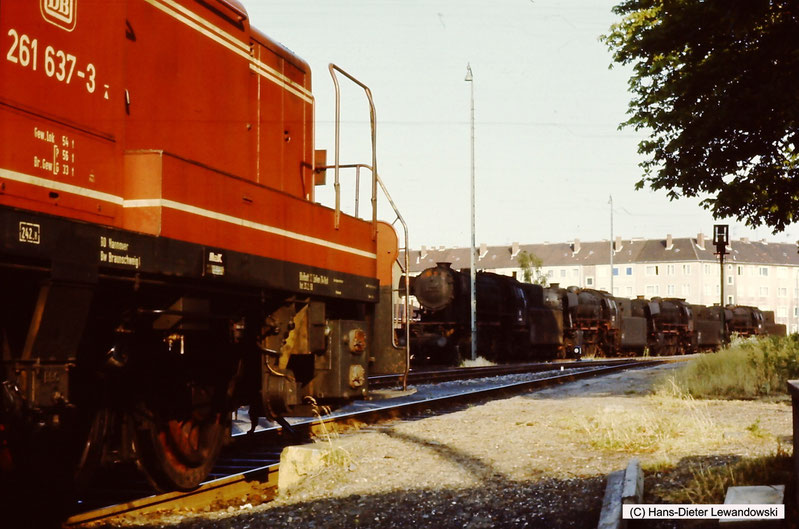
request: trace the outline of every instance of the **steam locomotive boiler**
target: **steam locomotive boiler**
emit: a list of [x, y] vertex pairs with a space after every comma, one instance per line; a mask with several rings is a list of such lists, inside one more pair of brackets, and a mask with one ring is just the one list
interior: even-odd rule
[[[564, 303], [559, 292], [537, 285], [521, 283], [510, 277], [481, 271], [476, 274], [476, 286], [477, 354], [492, 361], [522, 361], [566, 356], [566, 348], [574, 344], [564, 339]], [[449, 263], [438, 263], [436, 267], [428, 268], [412, 279], [410, 295], [415, 296], [421, 307], [411, 329], [413, 354], [417, 363], [456, 364], [469, 356], [471, 346], [470, 295], [470, 278], [468, 270], [453, 270]]]
[[696, 348], [693, 309], [684, 300], [671, 298], [654, 298], [649, 302], [650, 318], [650, 332], [649, 347], [652, 355], [671, 355], [695, 352]]
[[581, 289], [574, 286], [567, 289], [561, 289], [564, 302], [564, 331], [567, 343], [582, 347], [581, 354], [589, 356], [612, 356], [618, 353], [621, 342], [621, 316], [620, 309], [615, 299], [608, 293], [591, 289]]
[[[419, 321], [412, 334], [412, 347], [418, 359], [455, 365], [469, 356], [471, 335], [470, 302], [471, 296], [469, 271], [457, 271], [451, 268], [450, 263], [439, 263], [436, 267], [428, 269], [415, 277], [411, 285], [411, 294], [415, 296], [421, 306]], [[526, 316], [523, 296], [520, 289], [505, 277], [480, 271], [475, 277], [477, 296], [480, 301], [476, 306], [477, 319], [479, 323], [477, 331], [477, 349], [493, 351], [498, 344], [512, 341], [512, 336], [523, 323]]]
[[399, 352], [390, 345], [390, 296], [392, 265], [397, 255], [397, 238], [389, 224], [357, 218], [315, 203], [315, 186], [323, 182], [314, 149], [314, 101], [308, 64], [251, 26], [247, 13], [238, 0], [4, 0], [0, 5], [0, 167], [0, 344], [0, 479], [7, 492], [21, 475], [52, 475], [57, 465], [72, 475], [106, 462], [135, 461], [158, 489], [191, 489], [205, 478], [227, 436], [233, 410], [246, 403], [253, 419], [304, 413], [308, 396], [327, 404], [365, 396], [368, 373], [396, 364]]

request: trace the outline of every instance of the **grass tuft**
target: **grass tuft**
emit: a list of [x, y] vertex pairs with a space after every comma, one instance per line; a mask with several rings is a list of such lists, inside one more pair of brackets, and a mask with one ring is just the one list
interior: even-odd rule
[[729, 487], [736, 486], [769, 485], [789, 482], [792, 469], [792, 457], [779, 443], [776, 450], [772, 455], [755, 458], [746, 458], [729, 465], [712, 466], [700, 464], [690, 468], [690, 477], [679, 487], [673, 488], [663, 493], [663, 500], [672, 503], [707, 504], [719, 504], [724, 502], [726, 492]]
[[313, 397], [305, 397], [311, 405], [317, 422], [317, 429], [318, 433], [314, 440], [316, 443], [325, 444], [325, 450], [321, 457], [326, 465], [345, 467], [355, 466], [355, 462], [349, 451], [341, 446], [338, 432], [328, 429], [326, 422], [321, 416], [329, 414], [331, 410], [328, 406], [319, 406]]
[[754, 339], [736, 340], [728, 347], [715, 354], [702, 355], [668, 377], [656, 384], [656, 392], [663, 395], [676, 395], [683, 394], [698, 398], [753, 399], [764, 396], [781, 395], [787, 393], [786, 384], [787, 380], [799, 377], [799, 336], [793, 335], [786, 337], [770, 337]]
[[594, 413], [575, 416], [576, 428], [584, 437], [590, 445], [597, 449], [639, 453], [670, 452], [677, 448], [684, 449], [691, 446], [706, 447], [719, 439], [720, 433], [702, 405], [690, 397], [683, 395], [680, 399], [673, 396], [654, 395], [643, 398], [642, 406], [635, 410], [607, 408], [600, 413]]
[[474, 360], [468, 359], [464, 359], [461, 363], [460, 367], [477, 367], [494, 366], [498, 364], [489, 360], [483, 357], [478, 357]]

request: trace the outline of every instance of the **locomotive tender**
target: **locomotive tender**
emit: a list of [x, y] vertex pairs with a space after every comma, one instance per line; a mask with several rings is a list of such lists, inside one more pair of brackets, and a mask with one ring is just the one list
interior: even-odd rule
[[324, 181], [314, 150], [314, 101], [308, 64], [254, 28], [238, 0], [3, 0], [0, 4], [0, 284], [4, 298], [0, 312], [0, 478], [6, 485], [29, 470], [26, 461], [72, 462], [66, 472], [87, 470], [100, 463], [136, 461], [158, 489], [192, 489], [206, 477], [228, 435], [232, 409], [249, 404], [251, 419], [302, 413], [308, 396], [324, 404], [365, 396], [369, 372], [388, 372], [402, 361], [403, 352], [392, 346], [390, 289], [399, 240], [389, 224], [356, 218], [315, 203], [314, 188]]
[[[786, 335], [785, 325], [774, 324], [773, 313], [746, 306], [710, 307], [687, 304], [685, 300], [672, 298], [632, 299], [614, 297], [606, 292], [575, 287], [561, 288], [556, 283], [550, 287], [521, 283], [510, 277], [479, 271], [476, 275], [478, 353], [492, 361], [502, 361], [563, 358], [570, 356], [615, 356], [642, 355], [647, 349], [651, 355], [673, 355], [717, 350], [734, 333], [745, 336], [768, 334]], [[428, 268], [411, 280], [410, 294], [415, 296], [421, 307], [411, 325], [411, 347], [416, 363], [455, 364], [467, 357], [470, 347], [470, 303], [469, 270], [453, 270], [449, 263], [440, 263], [435, 267]]]

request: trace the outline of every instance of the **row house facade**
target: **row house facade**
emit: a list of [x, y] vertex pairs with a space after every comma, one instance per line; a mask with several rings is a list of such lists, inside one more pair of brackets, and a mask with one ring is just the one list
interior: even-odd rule
[[[663, 239], [621, 239], [587, 242], [578, 239], [565, 243], [519, 244], [500, 246], [481, 245], [476, 251], [476, 269], [523, 278], [523, 272], [517, 260], [520, 252], [528, 252], [542, 261], [539, 273], [550, 284], [558, 284], [563, 287], [576, 286], [607, 291], [621, 297], [668, 297], [681, 298], [695, 304], [714, 305], [721, 301], [722, 283], [725, 304], [751, 305], [774, 311], [777, 322], [786, 324], [790, 332], [799, 332], [799, 256], [796, 245], [744, 239], [732, 241], [728, 247], [723, 274], [713, 245], [706, 235], [700, 233], [696, 237], [674, 238], [669, 234]], [[410, 271], [415, 274], [439, 262], [450, 262], [455, 269], [469, 268], [469, 248], [423, 248], [410, 252]], [[611, 247], [613, 255], [611, 268]]]

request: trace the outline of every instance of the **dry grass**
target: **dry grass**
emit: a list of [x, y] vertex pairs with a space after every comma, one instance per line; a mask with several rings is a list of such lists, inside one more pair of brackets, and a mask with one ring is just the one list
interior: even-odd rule
[[583, 415], [575, 416], [575, 428], [587, 441], [592, 447], [603, 450], [636, 453], [658, 453], [667, 454], [677, 451], [682, 452], [693, 447], [706, 448], [718, 442], [720, 437], [718, 430], [706, 411], [704, 405], [685, 395], [680, 397], [659, 395], [652, 395], [642, 398], [642, 405], [634, 409], [607, 407], [599, 413], [587, 413]]
[[482, 357], [478, 357], [474, 360], [468, 359], [462, 360], [460, 367], [478, 367], [493, 366], [498, 365], [494, 362], [492, 362]]
[[717, 353], [703, 355], [689, 363], [683, 368], [656, 384], [656, 392], [669, 396], [676, 392], [698, 398], [751, 399], [759, 397], [786, 394], [786, 380], [799, 377], [799, 336], [793, 335], [788, 337], [770, 337], [758, 339], [736, 340], [728, 347]]
[[789, 482], [791, 473], [792, 459], [790, 452], [786, 452], [780, 444], [772, 455], [755, 458], [746, 458], [730, 465], [708, 466], [699, 464], [689, 469], [690, 476], [682, 486], [670, 489], [663, 494], [663, 500], [673, 503], [710, 504], [723, 503], [727, 489], [732, 486], [768, 485]]
[[317, 402], [311, 397], [307, 397], [312, 406], [312, 411], [316, 417], [314, 442], [325, 446], [322, 456], [322, 459], [326, 465], [331, 466], [350, 467], [356, 464], [350, 452], [341, 446], [339, 432], [329, 429], [325, 421], [322, 416], [330, 413], [330, 408], [326, 406], [318, 406]]

